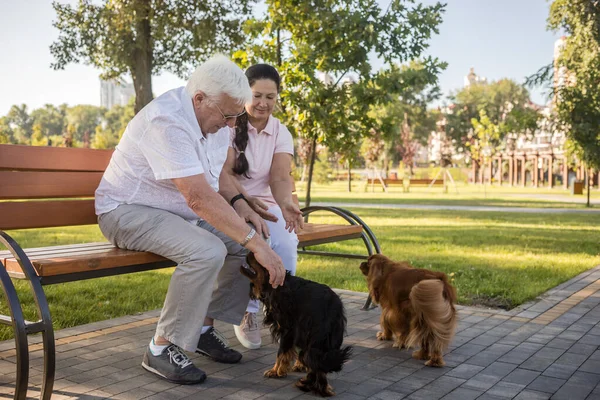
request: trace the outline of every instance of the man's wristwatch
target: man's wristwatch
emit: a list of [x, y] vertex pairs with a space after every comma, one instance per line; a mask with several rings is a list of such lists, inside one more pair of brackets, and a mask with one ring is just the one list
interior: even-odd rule
[[241, 246], [245, 247], [250, 240], [254, 237], [256, 233], [255, 229], [251, 228], [250, 232], [248, 234], [245, 239], [241, 242], [240, 243]]
[[231, 198], [230, 203], [230, 204], [233, 208], [235, 202], [238, 200], [242, 199], [247, 202], [247, 200], [243, 194], [241, 193]]

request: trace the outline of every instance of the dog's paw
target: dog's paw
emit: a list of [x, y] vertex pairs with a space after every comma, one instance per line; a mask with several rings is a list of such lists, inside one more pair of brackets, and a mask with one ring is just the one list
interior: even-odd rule
[[417, 350], [412, 353], [412, 357], [415, 359], [420, 360], [424, 360], [428, 359], [428, 355], [424, 352], [421, 350]]
[[291, 370], [294, 372], [307, 372], [308, 370], [304, 365], [296, 363], [292, 368]]
[[406, 348], [406, 347], [403, 342], [395, 341], [392, 345], [393, 348], [396, 348], [401, 349]]
[[266, 371], [265, 370], [264, 376], [268, 378], [282, 378], [287, 376], [287, 373], [285, 373], [274, 368], [271, 369]]
[[444, 366], [445, 364], [445, 362], [441, 359], [431, 359], [427, 361], [426, 360], [425, 365], [431, 367], [436, 367], [440, 368]]
[[391, 335], [389, 336], [384, 334], [384, 332], [380, 331], [378, 333], [377, 331], [376, 338], [379, 340], [391, 340]]
[[320, 391], [315, 391], [315, 393], [323, 397], [328, 397], [335, 396], [335, 393], [330, 385], [327, 385], [325, 389]]
[[305, 392], [307, 392], [311, 390], [312, 389], [308, 386], [308, 382], [306, 378], [300, 378], [295, 384], [296, 387]]

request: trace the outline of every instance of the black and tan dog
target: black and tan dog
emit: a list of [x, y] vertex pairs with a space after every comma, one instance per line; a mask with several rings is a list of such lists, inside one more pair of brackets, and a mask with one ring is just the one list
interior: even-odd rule
[[291, 370], [307, 372], [307, 376], [297, 381], [295, 386], [306, 392], [311, 391], [324, 397], [336, 395], [327, 380], [326, 373], [339, 372], [351, 353], [351, 346], [342, 347], [346, 324], [346, 319], [343, 304], [338, 295], [325, 285], [287, 274], [283, 285], [274, 290], [269, 283], [269, 272], [257, 262], [251, 252], [247, 258], [249, 267], [241, 266], [241, 272], [251, 280], [250, 297], [263, 301], [265, 312], [264, 324], [269, 326], [273, 339], [279, 341], [279, 348], [275, 365], [263, 374], [267, 377], [277, 378], [286, 376], [294, 359], [297, 359]]

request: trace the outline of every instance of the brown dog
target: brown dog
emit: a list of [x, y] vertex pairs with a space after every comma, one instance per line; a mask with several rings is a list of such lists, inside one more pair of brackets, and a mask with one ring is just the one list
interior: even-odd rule
[[427, 366], [440, 367], [444, 366], [443, 352], [448, 346], [454, 335], [457, 322], [456, 311], [454, 305], [456, 301], [456, 291], [450, 284], [446, 275], [440, 272], [414, 268], [406, 262], [395, 262], [382, 254], [376, 254], [369, 257], [368, 261], [361, 263], [360, 268], [367, 279], [370, 294], [374, 302], [381, 306], [380, 324], [383, 331], [377, 333], [377, 340], [390, 340], [395, 336], [393, 347], [407, 348], [420, 346], [419, 350], [413, 352], [413, 358], [425, 360]]

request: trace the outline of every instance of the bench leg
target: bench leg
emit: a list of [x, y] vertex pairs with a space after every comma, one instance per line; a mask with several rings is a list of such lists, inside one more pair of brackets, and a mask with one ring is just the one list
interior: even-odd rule
[[15, 336], [16, 355], [17, 367], [14, 399], [25, 399], [27, 394], [29, 373], [29, 363], [28, 334], [42, 333], [44, 353], [44, 372], [40, 396], [40, 400], [49, 400], [52, 394], [55, 372], [55, 349], [54, 334], [50, 314], [46, 297], [39, 279], [29, 259], [19, 245], [7, 234], [0, 230], [0, 241], [13, 255], [19, 263], [29, 282], [33, 293], [39, 319], [35, 322], [25, 321], [17, 293], [10, 277], [5, 268], [0, 267], [0, 282], [7, 299], [10, 310], [11, 317], [0, 315], [0, 323], [12, 326]]
[[[333, 213], [344, 219], [352, 225], [361, 225], [363, 229], [361, 237], [364, 243], [368, 253], [368, 256], [360, 256], [360, 258], [366, 258], [374, 254], [381, 254], [381, 249], [377, 239], [374, 234], [365, 222], [355, 214], [350, 211], [343, 208], [337, 207], [309, 206], [311, 207], [306, 207], [301, 210], [306, 221], [309, 214], [316, 211], [328, 211]], [[376, 307], [371, 306], [372, 301], [370, 295], [369, 295], [364, 305], [363, 304], [362, 310], [368, 310]], [[308, 254], [319, 254], [324, 256], [328, 255], [324, 252], [314, 252], [304, 251]], [[357, 258], [357, 255], [347, 255], [351, 258]], [[341, 254], [335, 253], [331, 256], [342, 256]]]
[[10, 316], [0, 315], [0, 322], [5, 325], [12, 325], [15, 337], [15, 345], [17, 366], [14, 399], [26, 399], [28, 385], [29, 371], [29, 356], [27, 335], [25, 325], [26, 325], [16, 290], [8, 274], [4, 268], [0, 268], [0, 279], [10, 310]]

